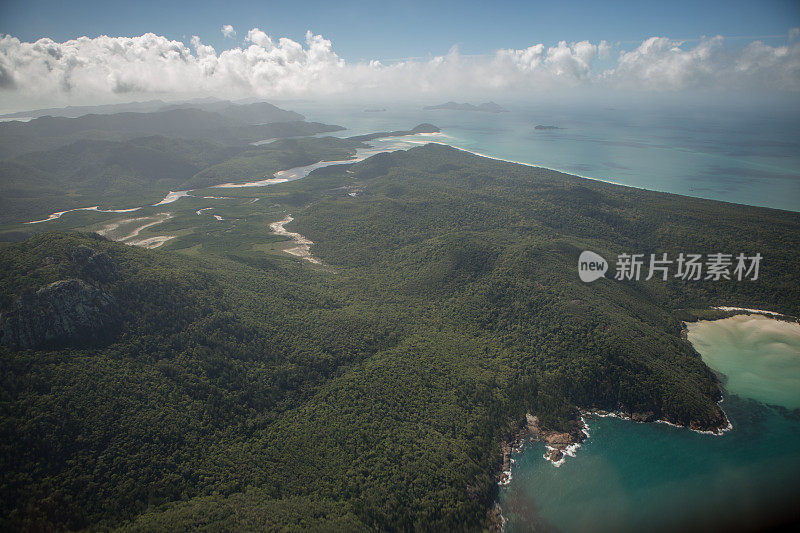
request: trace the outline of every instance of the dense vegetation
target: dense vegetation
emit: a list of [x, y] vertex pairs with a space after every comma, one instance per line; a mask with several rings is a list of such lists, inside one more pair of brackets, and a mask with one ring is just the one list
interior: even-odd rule
[[[546, 426], [565, 430], [574, 423], [577, 406], [650, 412], [682, 424], [709, 429], [723, 424], [716, 378], [682, 337], [680, 319], [711, 305], [758, 307], [800, 316], [800, 289], [793, 269], [800, 259], [800, 215], [637, 190], [482, 158], [436, 144], [324, 169], [258, 194], [237, 190], [236, 222], [217, 231], [200, 226], [154, 252], [128, 247], [87, 234], [45, 232], [20, 243], [0, 245], [0, 292], [3, 304], [55, 280], [82, 277], [72, 257], [80, 243], [110, 256], [120, 272], [115, 280], [95, 284], [113, 296], [121, 318], [112, 339], [43, 352], [0, 348], [0, 458], [0, 525], [6, 528], [239, 529], [479, 529], [490, 525], [487, 511], [494, 501], [500, 445], [528, 411], [538, 414]], [[765, 259], [757, 282], [615, 281], [609, 277], [586, 285], [577, 279], [577, 257], [586, 248], [613, 260], [618, 253], [761, 253]], [[276, 216], [275, 204], [296, 218], [290, 227], [315, 241], [312, 252], [336, 273], [255, 249], [254, 242]], [[253, 148], [230, 157], [212, 178], [286, 162]], [[306, 141], [284, 141], [286, 150], [301, 149]]]
[[189, 108], [212, 112], [243, 121], [248, 124], [261, 124], [273, 122], [284, 122], [305, 120], [301, 114], [291, 111], [284, 110], [266, 102], [256, 102], [248, 104], [231, 102], [214, 98], [205, 98], [176, 103], [167, 103], [161, 100], [155, 100], [86, 106], [69, 106], [61, 108], [51, 108], [23, 111], [1, 115], [0, 118], [30, 119], [48, 116], [57, 117], [77, 118], [88, 114], [113, 114], [130, 112], [145, 113], [177, 109], [185, 109]]
[[225, 146], [204, 141], [158, 136], [150, 136], [123, 141], [84, 140], [51, 150], [29, 153], [0, 161], [0, 224], [23, 220], [39, 220], [56, 211], [100, 205], [105, 209], [124, 209], [159, 201], [170, 191], [217, 185], [223, 182], [262, 178], [282, 169], [315, 163], [321, 159], [347, 159], [362, 144], [356, 141], [333, 138], [280, 139], [260, 146]]
[[341, 130], [342, 127], [302, 121], [302, 115], [281, 109], [264, 102], [242, 105], [219, 102], [215, 104], [188, 104], [169, 106], [151, 112], [125, 112], [105, 114], [88, 114], [73, 118], [57, 116], [43, 116], [26, 122], [14, 121], [0, 123], [0, 157], [6, 158], [29, 152], [53, 149], [81, 140], [126, 140], [142, 136], [161, 135], [201, 140], [229, 145], [240, 145], [265, 139], [306, 135]]

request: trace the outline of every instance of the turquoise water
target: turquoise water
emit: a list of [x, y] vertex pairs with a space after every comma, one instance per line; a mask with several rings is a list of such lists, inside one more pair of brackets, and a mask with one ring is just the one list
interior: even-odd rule
[[[589, 418], [590, 436], [574, 456], [557, 469], [542, 458], [544, 447], [535, 442], [515, 458], [512, 483], [500, 490], [500, 500], [509, 533], [532, 530], [595, 531], [688, 530], [756, 530], [797, 510], [800, 499], [800, 413], [728, 392], [723, 406], [735, 428], [719, 438], [661, 424], [640, 424], [613, 418]], [[793, 324], [791, 331], [773, 327], [776, 321], [768, 320], [727, 319], [721, 326], [708, 321], [695, 327], [691, 337], [705, 361], [708, 348], [719, 341], [735, 365], [728, 365], [727, 383], [736, 383], [743, 375], [767, 368], [760, 360], [800, 359], [800, 350], [787, 351], [785, 347], [793, 345], [800, 326]], [[775, 393], [768, 399], [793, 401], [793, 381], [774, 382]], [[745, 354], [760, 356], [751, 369], [739, 363]], [[713, 367], [724, 359], [715, 345], [716, 355], [706, 363]], [[783, 366], [784, 372], [797, 372], [797, 366]]]
[[[379, 131], [407, 129], [421, 122], [431, 122], [442, 128], [446, 136], [442, 141], [457, 147], [505, 159], [547, 167], [585, 176], [648, 189], [747, 204], [800, 211], [800, 106], [799, 102], [757, 106], [727, 105], [603, 105], [543, 105], [499, 102], [510, 111], [498, 114], [441, 110], [422, 110], [423, 104], [372, 104], [288, 102], [283, 105], [303, 113], [311, 120], [341, 124], [349, 129], [336, 135], [344, 136]], [[534, 130], [537, 124], [559, 126], [558, 130]], [[362, 110], [370, 107], [387, 108], [383, 113], [366, 113]]]

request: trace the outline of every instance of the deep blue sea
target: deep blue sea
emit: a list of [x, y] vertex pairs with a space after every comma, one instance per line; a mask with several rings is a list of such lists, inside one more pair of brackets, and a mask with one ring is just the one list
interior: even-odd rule
[[[347, 128], [340, 136], [410, 128], [422, 122], [434, 123], [446, 134], [438, 141], [494, 157], [531, 164], [642, 188], [745, 204], [800, 211], [800, 101], [799, 97], [795, 102], [717, 103], [625, 104], [543, 104], [498, 102], [509, 111], [497, 114], [478, 112], [422, 109], [423, 104], [285, 102], [285, 107], [304, 113], [309, 120], [338, 124]], [[536, 125], [557, 126], [557, 130], [535, 130]], [[364, 112], [369, 108], [387, 109], [382, 112]]]

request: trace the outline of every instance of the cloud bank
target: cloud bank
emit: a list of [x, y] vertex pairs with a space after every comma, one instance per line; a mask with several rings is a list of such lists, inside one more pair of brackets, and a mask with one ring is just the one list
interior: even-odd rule
[[[630, 49], [605, 42], [561, 42], [554, 46], [538, 44], [522, 49], [501, 49], [486, 56], [464, 56], [455, 47], [445, 55], [386, 64], [376, 61], [348, 63], [336, 54], [331, 41], [307, 31], [303, 44], [287, 38], [275, 39], [256, 27], [247, 33], [242, 46], [218, 52], [194, 36], [188, 44], [150, 33], [136, 37], [84, 37], [60, 43], [46, 38], [30, 43], [7, 35], [0, 37], [0, 97], [19, 100], [95, 101], [140, 95], [214, 95], [224, 97], [289, 97], [372, 92], [382, 95], [396, 93], [462, 94], [472, 92], [507, 91], [528, 94], [567, 88], [646, 91], [723, 90], [800, 91], [800, 30], [792, 29], [786, 45], [772, 47], [758, 40], [735, 48], [719, 36], [688, 43], [655, 36]], [[220, 28], [225, 37], [234, 38], [236, 33], [231, 25]]]

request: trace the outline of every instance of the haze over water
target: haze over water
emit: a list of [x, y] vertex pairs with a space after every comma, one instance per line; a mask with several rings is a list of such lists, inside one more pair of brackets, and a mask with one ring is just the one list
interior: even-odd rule
[[[800, 211], [800, 109], [791, 103], [743, 106], [732, 104], [684, 104], [638, 105], [501, 103], [509, 112], [495, 113], [442, 110], [422, 110], [425, 102], [406, 104], [313, 103], [300, 101], [284, 104], [303, 113], [311, 120], [340, 124], [348, 129], [335, 135], [345, 136], [388, 130], [407, 129], [419, 123], [429, 122], [441, 127], [447, 137], [441, 141], [457, 147], [491, 156], [545, 167], [642, 188], [731, 202]], [[535, 125], [556, 126], [557, 130], [536, 130]], [[371, 108], [386, 108], [385, 112], [364, 112]]]

